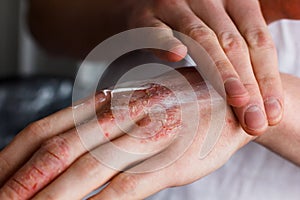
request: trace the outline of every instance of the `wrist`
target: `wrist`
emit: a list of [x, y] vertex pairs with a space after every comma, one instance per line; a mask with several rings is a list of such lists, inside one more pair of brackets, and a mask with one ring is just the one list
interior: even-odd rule
[[269, 127], [266, 133], [256, 138], [255, 142], [256, 142], [273, 151], [293, 162], [300, 165], [300, 160], [299, 156], [300, 148], [300, 126], [299, 122], [300, 118], [299, 112], [300, 110], [300, 106], [298, 100], [300, 97], [298, 86], [300, 81], [300, 79], [286, 74], [281, 74], [282, 81], [285, 94], [284, 113], [282, 121], [278, 125], [271, 127]]

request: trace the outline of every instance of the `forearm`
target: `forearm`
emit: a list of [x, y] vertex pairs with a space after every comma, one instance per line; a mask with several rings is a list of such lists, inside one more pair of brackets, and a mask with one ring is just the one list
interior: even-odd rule
[[73, 56], [82, 58], [100, 42], [110, 36], [126, 29], [126, 13], [135, 0], [129, 0], [123, 1], [113, 0], [91, 1], [77, 0], [73, 1], [69, 0], [62, 1], [58, 0], [46, 0], [42, 1], [36, 0], [30, 0], [28, 17], [30, 29], [33, 34], [41, 44], [43, 46], [50, 51], [59, 54], [67, 54]]
[[300, 83], [300, 79], [290, 75], [282, 74], [281, 76], [284, 88], [285, 94], [285, 111], [284, 116], [282, 122], [278, 126], [269, 128], [269, 130], [264, 134], [256, 139], [256, 142], [268, 148], [282, 156], [300, 166], [300, 122], [300, 103], [299, 105], [300, 96], [299, 87]]

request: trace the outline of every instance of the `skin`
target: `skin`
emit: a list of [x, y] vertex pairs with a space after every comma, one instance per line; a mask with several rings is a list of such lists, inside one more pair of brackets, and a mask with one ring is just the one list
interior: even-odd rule
[[[254, 138], [247, 135], [236, 122], [233, 114], [228, 112], [225, 126], [220, 140], [208, 157], [202, 160], [198, 159], [199, 148], [203, 142], [203, 134], [199, 130], [192, 144], [182, 157], [172, 164], [160, 170], [149, 173], [134, 174], [111, 169], [94, 159], [81, 144], [74, 128], [73, 108], [68, 108], [32, 124], [26, 128], [15, 138], [13, 142], [0, 153], [0, 168], [3, 173], [0, 176], [0, 182], [1, 188], [0, 199], [27, 199], [35, 195], [35, 199], [78, 199], [88, 192], [111, 180], [110, 184], [100, 194], [93, 197], [93, 199], [139, 199], [144, 198], [164, 188], [187, 184], [202, 177], [220, 167], [235, 151]], [[98, 120], [91, 120], [80, 127], [90, 136], [100, 136], [95, 127], [99, 123], [105, 127], [109, 127], [109, 132], [104, 132], [102, 140], [89, 144], [94, 148], [99, 149], [100, 152], [114, 152], [108, 145], [104, 144], [107, 138], [111, 139], [114, 143], [124, 148], [130, 147], [130, 151], [139, 149], [143, 152], [149, 152], [157, 155], [146, 161], [147, 156], [131, 160], [125, 159], [121, 166], [123, 168], [137, 161], [145, 161], [138, 165], [133, 164], [133, 168], [144, 168], [143, 163], [150, 164], [165, 157], [157, 151], [171, 142], [176, 137], [176, 133], [167, 136], [163, 134], [158, 137], [151, 137], [147, 141], [130, 137], [121, 132], [111, 119], [111, 114], [105, 107], [109, 100], [109, 96], [105, 101], [98, 101], [95, 108], [99, 111]], [[285, 114], [281, 123], [274, 127], [268, 129], [266, 134], [257, 138], [256, 141], [299, 165], [299, 137], [298, 116], [295, 116], [295, 111], [300, 109], [296, 100], [300, 96], [296, 86], [300, 83], [296, 77], [281, 75], [286, 93], [285, 108]], [[80, 117], [79, 121], [87, 121], [92, 115], [92, 106], [91, 101], [87, 100], [75, 110]], [[293, 15], [289, 14], [296, 9], [297, 3], [292, 7], [284, 7], [284, 1], [277, 1], [275, 5], [279, 2], [281, 6], [275, 7], [280, 9], [284, 8], [285, 12], [278, 12], [284, 16], [298, 18], [296, 11]], [[66, 44], [74, 39], [78, 40], [76, 33], [82, 31], [75, 31], [69, 39], [63, 38], [65, 34], [58, 34], [61, 38], [61, 45], [76, 49], [77, 42], [74, 46]], [[90, 48], [95, 40], [92, 39], [81, 43], [79, 55], [84, 55], [85, 50]], [[278, 19], [269, 7], [262, 6], [264, 13], [269, 13], [270, 21]], [[54, 20], [62, 21], [64, 25], [57, 29], [64, 32], [65, 21], [58, 17], [66, 9], [61, 9]], [[197, 81], [202, 80], [194, 73], [186, 73], [187, 79]], [[203, 115], [203, 119], [202, 130], [207, 129], [207, 116]], [[137, 113], [135, 121], [139, 121], [140, 117], [144, 117], [142, 113]], [[203, 108], [199, 112], [205, 114], [208, 108]], [[94, 39], [99, 40], [99, 36], [96, 31]], [[58, 24], [51, 22], [49, 29]], [[56, 44], [48, 44], [53, 50]], [[40, 15], [48, 14], [41, 9]], [[175, 173], [180, 174], [180, 179], [176, 178]], [[133, 125], [125, 120], [123, 124]], [[70, 23], [69, 32], [74, 26]], [[42, 31], [33, 31], [38, 34]], [[66, 1], [67, 6], [71, 5]], [[46, 7], [48, 2], [44, 2]], [[103, 96], [103, 92], [98, 95]], [[108, 156], [108, 160], [113, 158]], [[149, 182], [153, 183], [149, 187]]]
[[[32, 32], [41, 44], [49, 50], [61, 54], [66, 54], [83, 58], [99, 43], [110, 36], [130, 28], [145, 27], [155, 27], [164, 29], [158, 39], [165, 43], [173, 53], [153, 50], [159, 57], [172, 61], [177, 61], [185, 57], [189, 48], [181, 41], [174, 37], [171, 30], [173, 29], [188, 35], [202, 45], [215, 62], [218, 69], [227, 94], [227, 101], [234, 109], [235, 114], [244, 130], [251, 135], [261, 135], [269, 125], [272, 126], [278, 124], [282, 118], [284, 101], [282, 87], [278, 70], [276, 50], [274, 44], [268, 31], [266, 22], [270, 23], [279, 19], [286, 18], [299, 19], [299, 0], [253, 0], [249, 1], [231, 0], [216, 0], [212, 1], [198, 0], [135, 0], [119, 1], [115, 0], [105, 1], [91, 1], [87, 4], [84, 0], [70, 1], [48, 0], [44, 1], [30, 0], [29, 24]], [[207, 77], [212, 83], [214, 85], [213, 77]]]
[[[188, 184], [212, 172], [220, 167], [240, 148], [254, 139], [259, 143], [299, 165], [300, 139], [300, 134], [299, 116], [295, 114], [300, 107], [297, 101], [300, 97], [299, 89], [300, 79], [292, 76], [282, 74], [281, 76], [286, 94], [285, 114], [280, 125], [268, 128], [267, 133], [256, 138], [246, 134], [236, 120], [231, 109], [228, 109], [221, 136], [213, 150], [203, 159], [199, 159], [199, 153], [205, 136], [205, 132], [209, 126], [210, 114], [211, 109], [208, 103], [213, 91], [208, 91], [201, 78], [192, 67], [179, 70], [187, 79], [197, 95], [198, 102], [186, 102], [182, 108], [190, 112], [195, 111], [194, 103], [199, 104], [200, 123], [194, 138], [189, 136], [194, 130], [193, 124], [198, 122], [191, 119], [186, 122], [182, 120], [177, 120], [180, 113], [175, 104], [165, 111], [166, 122], [162, 128], [156, 129], [151, 136], [139, 127], [133, 127], [127, 135], [119, 129], [108, 108], [110, 96], [104, 96], [101, 92], [97, 94], [98, 99], [105, 97], [105, 101], [96, 101], [97, 120], [89, 119], [91, 115], [88, 108], [92, 106], [91, 99], [77, 105], [76, 110], [84, 123], [78, 127], [81, 139], [76, 131], [72, 113], [72, 108], [68, 108], [32, 124], [21, 132], [0, 154], [0, 167], [2, 172], [0, 176], [0, 182], [2, 186], [0, 190], [0, 199], [79, 199], [95, 189], [109, 182], [105, 189], [90, 199], [143, 199], [167, 187], [178, 186]], [[131, 127], [136, 123], [143, 127], [148, 124], [145, 113], [144, 108], [150, 108], [156, 105], [164, 105], [165, 99], [175, 97], [169, 90], [153, 85], [147, 89], [135, 92], [129, 104], [130, 115], [134, 122], [127, 117], [121, 118], [121, 123]], [[170, 164], [158, 169], [157, 167], [160, 163], [165, 162], [180, 148], [185, 139], [190, 137], [192, 143], [183, 154], [183, 155]], [[107, 143], [107, 139], [127, 152], [142, 153], [135, 157], [118, 156], [120, 152]], [[167, 80], [173, 85], [183, 85], [178, 79], [167, 76]], [[162, 120], [159, 116], [152, 118], [150, 125]], [[97, 123], [103, 127], [103, 132], [98, 132]], [[95, 159], [95, 155], [100, 156], [105, 163]], [[119, 168], [112, 168], [106, 163], [113, 163]], [[87, 146], [83, 146], [82, 141], [86, 141]], [[128, 169], [123, 172], [117, 169]], [[160, 80], [166, 80], [164, 75]], [[143, 104], [146, 99], [149, 104]], [[137, 171], [140, 173], [133, 173], [129, 171]], [[288, 147], [293, 146], [292, 152]], [[157, 169], [146, 173], [150, 169]], [[155, 128], [150, 126], [150, 131]]]

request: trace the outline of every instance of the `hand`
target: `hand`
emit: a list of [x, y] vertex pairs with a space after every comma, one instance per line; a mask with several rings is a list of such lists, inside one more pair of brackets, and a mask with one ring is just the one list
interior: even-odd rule
[[[244, 133], [235, 120], [234, 116], [228, 108], [222, 134], [214, 148], [205, 158], [200, 159], [200, 152], [205, 140], [205, 134], [209, 128], [213, 111], [209, 105], [213, 103], [223, 102], [221, 97], [212, 98], [216, 92], [210, 91], [193, 68], [189, 68], [181, 71], [188, 81], [192, 89], [185, 85], [182, 79], [169, 75], [158, 78], [155, 82], [170, 83], [172, 90], [157, 84], [147, 84], [145, 89], [135, 91], [130, 98], [129, 107], [129, 115], [117, 106], [110, 100], [111, 96], [101, 92], [95, 96], [96, 101], [97, 119], [91, 119], [92, 115], [93, 101], [89, 100], [72, 108], [68, 108], [46, 118], [34, 123], [25, 129], [15, 138], [13, 142], [0, 153], [0, 167], [2, 172], [0, 176], [0, 199], [79, 199], [98, 187], [110, 182], [102, 192], [94, 197], [94, 199], [142, 199], [166, 187], [183, 185], [199, 179], [223, 165], [234, 152], [253, 138]], [[118, 95], [116, 99], [122, 106], [122, 98], [131, 96], [126, 91], [112, 94]], [[72, 109], [75, 110], [76, 120], [82, 124], [76, 129], [73, 122]], [[180, 109], [175, 94], [181, 94], [182, 95]], [[120, 125], [126, 130], [131, 130], [126, 134], [120, 130]], [[193, 98], [193, 94], [196, 94], [197, 102]], [[98, 130], [98, 125], [102, 127], [102, 132]], [[198, 112], [200, 120], [195, 117]], [[119, 151], [115, 146], [124, 150]], [[184, 116], [188, 112], [188, 119]], [[110, 102], [112, 106], [110, 110]]]
[[[266, 119], [261, 122], [263, 128], [259, 130], [248, 130], [244, 118], [246, 105], [257, 105], [264, 111], [263, 101], [273, 96], [278, 99], [283, 106], [281, 87], [277, 72], [277, 65], [274, 47], [259, 8], [258, 1], [261, 5], [263, 14], [267, 22], [285, 18], [299, 19], [299, 3], [295, 0], [251, 0], [246, 2], [237, 0], [218, 0], [214, 1], [192, 0], [187, 1], [181, 0], [150, 0], [146, 1], [136, 0], [119, 1], [115, 0], [86, 2], [82, 0], [74, 4], [70, 1], [57, 1], [49, 0], [45, 1], [31, 0], [29, 8], [29, 24], [32, 32], [42, 45], [51, 51], [83, 58], [100, 42], [112, 35], [128, 29], [126, 25], [130, 21], [130, 27], [152, 26], [157, 27], [164, 27], [168, 30], [163, 36], [171, 49], [179, 54], [162, 53], [162, 57], [175, 61], [179, 60], [186, 55], [187, 49], [182, 43], [172, 36], [171, 28], [185, 33], [198, 41], [208, 51], [219, 66], [226, 70], [222, 72], [224, 84], [231, 77], [237, 78], [236, 83], [227, 83], [229, 103], [235, 107], [244, 106], [236, 109], [236, 114], [245, 130], [252, 134], [260, 134], [267, 125]], [[281, 111], [276, 112], [272, 108], [267, 109], [268, 123], [272, 125], [280, 121]], [[259, 126], [254, 119], [253, 124]], [[127, 19], [130, 14], [132, 19]], [[73, 34], [64, 34], [69, 32]]]
[[[232, 106], [239, 121], [246, 132], [253, 135], [258, 135], [264, 132], [268, 125], [276, 125], [282, 119], [283, 105], [283, 94], [278, 69], [276, 50], [261, 11], [259, 2], [255, 0], [246, 1], [234, 0], [218, 0], [214, 1], [194, 0], [151, 0], [147, 1], [137, 1], [131, 12], [132, 14], [129, 20], [130, 27], [154, 27], [163, 28], [167, 31], [158, 38], [169, 47], [169, 49], [175, 53], [159, 52], [160, 56], [171, 61], [178, 61], [187, 55], [187, 48], [183, 43], [173, 36], [172, 29], [185, 34], [199, 43], [208, 52], [215, 64], [219, 72], [227, 94], [227, 101]], [[210, 81], [214, 79], [211, 77], [206, 77]], [[190, 52], [195, 55], [198, 52]]]

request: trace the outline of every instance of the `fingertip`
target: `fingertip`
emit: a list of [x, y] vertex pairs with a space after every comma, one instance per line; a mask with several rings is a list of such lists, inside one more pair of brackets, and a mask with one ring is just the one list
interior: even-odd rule
[[281, 120], [283, 116], [283, 108], [282, 104], [280, 100], [274, 97], [270, 97], [272, 98], [267, 98], [264, 102], [264, 104], [266, 112], [269, 125], [272, 126], [277, 125]]
[[182, 44], [180, 44], [172, 48], [168, 51], [168, 60], [172, 62], [176, 62], [180, 61], [186, 57], [188, 50], [186, 46]]
[[264, 112], [259, 106], [255, 105], [252, 105], [248, 107], [244, 113], [244, 125], [243, 127], [246, 132], [250, 135], [254, 136], [258, 136], [264, 133], [266, 130], [268, 126], [268, 123], [267, 118]]
[[186, 46], [182, 44], [180, 44], [174, 47], [169, 50], [154, 50], [155, 55], [161, 59], [164, 60], [171, 62], [176, 62], [180, 61], [186, 57], [188, 51]]

